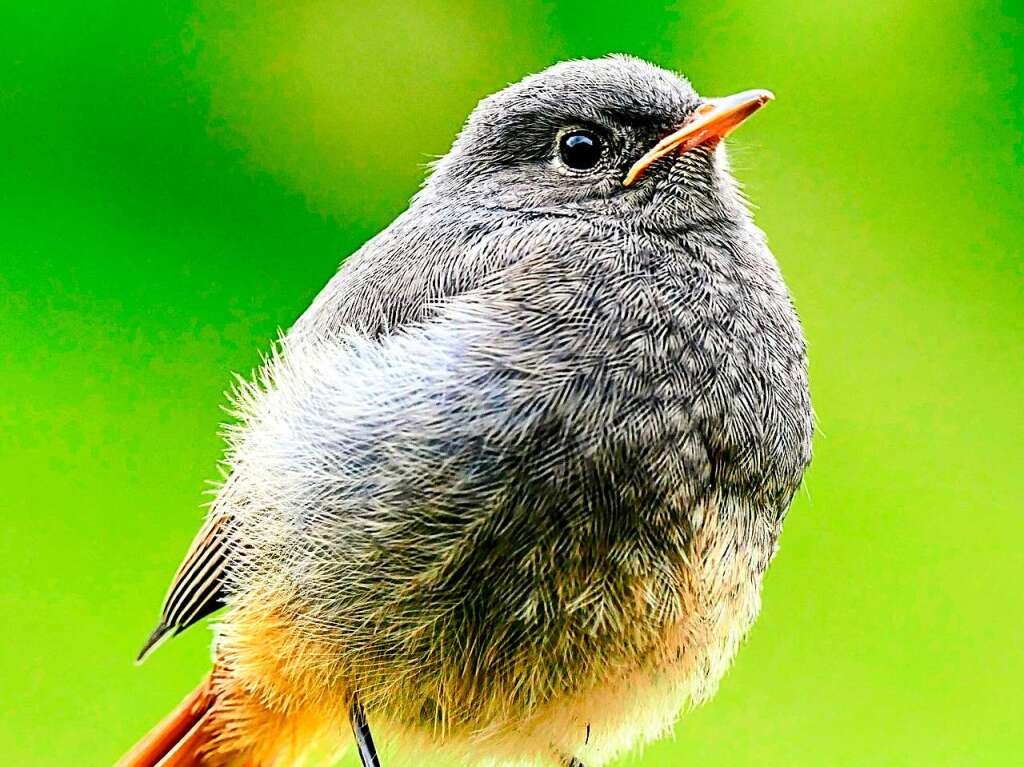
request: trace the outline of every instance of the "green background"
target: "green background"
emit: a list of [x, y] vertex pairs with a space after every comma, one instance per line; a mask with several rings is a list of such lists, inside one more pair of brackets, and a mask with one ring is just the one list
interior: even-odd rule
[[395, 8], [367, 2], [164, 2], [21, 5], [0, 11], [0, 508], [0, 762], [13, 765], [107, 765], [198, 681], [207, 664], [209, 633], [193, 628], [137, 669], [131, 659], [154, 622], [164, 589], [201, 518], [204, 481], [216, 477], [222, 405], [230, 371], [249, 372], [278, 328], [288, 326], [347, 255], [397, 214], [479, 97], [560, 59], [624, 50], [683, 71], [708, 96], [767, 86], [779, 99], [730, 139], [733, 161], [779, 258], [807, 327], [819, 428], [814, 465], [789, 517], [780, 555], [768, 576], [763, 615], [715, 701], [686, 718], [671, 738], [623, 761], [635, 765], [1006, 765], [1020, 762], [1024, 627], [1022, 490], [1024, 348], [1022, 38], [1019, 7], [979, 2], [692, 2], [666, 9], [654, 2], [423, 2]]

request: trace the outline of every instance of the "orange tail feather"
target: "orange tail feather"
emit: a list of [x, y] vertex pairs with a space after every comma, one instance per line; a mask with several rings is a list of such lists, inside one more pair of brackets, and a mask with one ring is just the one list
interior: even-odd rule
[[199, 751], [206, 741], [204, 726], [209, 716], [214, 699], [211, 688], [212, 672], [183, 702], [148, 733], [124, 756], [116, 763], [115, 767], [196, 767], [201, 764]]

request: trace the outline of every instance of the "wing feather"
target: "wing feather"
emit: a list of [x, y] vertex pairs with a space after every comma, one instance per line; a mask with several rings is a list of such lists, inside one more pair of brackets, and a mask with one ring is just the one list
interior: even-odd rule
[[177, 634], [224, 605], [224, 576], [227, 559], [227, 515], [214, 513], [208, 517], [198, 532], [171, 583], [164, 601], [160, 621], [138, 655], [137, 662], [141, 662], [164, 638]]

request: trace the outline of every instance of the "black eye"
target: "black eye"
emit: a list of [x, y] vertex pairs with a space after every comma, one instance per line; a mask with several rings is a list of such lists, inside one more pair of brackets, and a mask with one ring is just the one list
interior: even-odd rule
[[600, 137], [593, 132], [581, 130], [577, 130], [566, 134], [561, 137], [559, 144], [559, 153], [562, 160], [568, 167], [578, 170], [587, 170], [593, 168], [598, 162], [603, 151], [603, 143]]

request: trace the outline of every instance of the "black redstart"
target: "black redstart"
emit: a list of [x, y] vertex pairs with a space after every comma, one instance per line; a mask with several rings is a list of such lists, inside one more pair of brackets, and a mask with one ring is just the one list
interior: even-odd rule
[[123, 759], [121, 765], [291, 765], [316, 743], [338, 748], [348, 718], [365, 765], [379, 763], [369, 729], [418, 764], [434, 748], [456, 761], [599, 766], [632, 745], [664, 734], [685, 708], [710, 697], [759, 610], [760, 588], [791, 499], [810, 460], [813, 422], [802, 331], [780, 271], [730, 174], [721, 139], [772, 97], [766, 90], [702, 100], [683, 78], [636, 59], [618, 56], [559, 64], [483, 100], [404, 214], [352, 256], [278, 345], [255, 380], [236, 391], [237, 424], [229, 430], [226, 480], [169, 590], [159, 625], [143, 652], [223, 605], [209, 678]]

